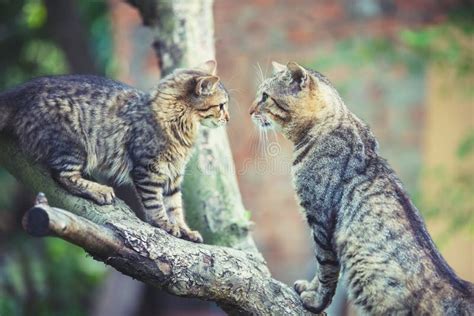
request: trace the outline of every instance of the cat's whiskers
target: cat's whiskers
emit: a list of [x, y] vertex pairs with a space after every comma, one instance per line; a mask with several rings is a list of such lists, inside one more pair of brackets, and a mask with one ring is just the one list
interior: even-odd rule
[[270, 65], [270, 61], [268, 57], [266, 63], [265, 71], [264, 76], [265, 74], [264, 78], [267, 78], [269, 66]]
[[264, 129], [260, 129], [260, 139], [259, 137], [260, 143], [259, 152], [259, 156], [263, 158], [266, 156], [264, 154], [265, 150], [265, 144], [264, 133], [265, 133]]
[[233, 89], [228, 89], [227, 91], [229, 94], [233, 92], [242, 93], [240, 90], [241, 89], [231, 88]]
[[244, 117], [248, 115], [245, 110], [244, 112], [242, 108], [241, 109], [240, 103], [238, 99], [238, 97], [233, 96], [230, 100], [228, 105], [233, 104], [233, 106], [231, 107], [229, 106], [229, 110], [230, 108], [235, 109], [239, 112], [239, 116], [242, 117]]
[[264, 130], [264, 143], [265, 145], [264, 150], [265, 158], [267, 157], [268, 151], [269, 142], [268, 135], [268, 130], [266, 127]]
[[260, 136], [261, 144], [260, 150], [261, 152], [262, 158], [265, 159], [267, 158], [267, 152], [268, 140], [267, 129], [265, 128], [261, 128], [261, 138]]
[[263, 73], [262, 69], [260, 65], [261, 64], [257, 62], [258, 70], [259, 70], [260, 80], [259, 84], [261, 84], [265, 79], [265, 77]]
[[255, 72], [256, 76], [257, 85], [260, 85], [262, 81], [259, 71], [258, 67], [255, 65], [251, 66], [253, 67]]
[[261, 140], [261, 136], [262, 132], [260, 128], [258, 130], [258, 138], [256, 148], [256, 158], [259, 158], [260, 156]]
[[257, 156], [257, 146], [259, 142], [258, 135], [258, 129], [256, 126], [253, 130], [252, 128], [251, 143], [251, 148], [250, 148], [252, 156]]
[[278, 136], [276, 132], [275, 127], [274, 129], [272, 125], [272, 128], [269, 128], [272, 130], [274, 138], [275, 138], [275, 142], [278, 142]]

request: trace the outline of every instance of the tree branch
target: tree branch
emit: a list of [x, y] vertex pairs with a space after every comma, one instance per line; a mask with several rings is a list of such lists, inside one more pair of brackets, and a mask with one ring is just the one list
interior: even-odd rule
[[70, 195], [56, 184], [42, 167], [34, 164], [20, 152], [14, 143], [2, 136], [0, 140], [0, 163], [19, 180], [33, 190], [47, 192], [53, 202], [70, 211], [49, 206], [44, 195], [39, 195], [35, 206], [25, 214], [23, 224], [26, 230], [34, 236], [56, 236], [82, 247], [96, 259], [113, 267], [125, 274], [151, 285], [159, 287], [174, 295], [199, 298], [216, 302], [226, 310], [234, 314], [277, 315], [311, 315], [303, 307], [298, 296], [291, 288], [276, 280], [272, 279], [264, 261], [258, 255], [225, 247], [196, 244], [176, 238], [140, 220], [122, 201], [118, 200], [111, 206], [99, 206], [87, 200]]

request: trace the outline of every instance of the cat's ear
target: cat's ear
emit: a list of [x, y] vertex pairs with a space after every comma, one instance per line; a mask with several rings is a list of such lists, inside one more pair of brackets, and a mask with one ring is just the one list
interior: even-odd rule
[[209, 60], [197, 67], [198, 69], [203, 71], [208, 74], [214, 76], [216, 75], [217, 63], [215, 60]]
[[287, 67], [286, 66], [275, 61], [272, 61], [272, 64], [273, 74], [275, 74], [282, 71], [286, 71], [287, 69]]
[[301, 88], [303, 88], [307, 85], [309, 78], [308, 72], [301, 66], [295, 62], [290, 62], [286, 65], [291, 75], [293, 80], [299, 84]]
[[203, 76], [205, 77], [201, 77], [197, 78], [197, 82], [196, 84], [195, 91], [196, 95], [200, 96], [201, 95], [208, 95], [212, 94], [218, 83], [220, 79], [216, 76]]

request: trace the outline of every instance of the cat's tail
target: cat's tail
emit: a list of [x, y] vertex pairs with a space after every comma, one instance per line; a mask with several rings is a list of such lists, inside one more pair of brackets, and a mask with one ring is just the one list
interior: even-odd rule
[[9, 94], [9, 92], [3, 92], [5, 93], [0, 93], [0, 131], [4, 130], [12, 120], [14, 109], [14, 101], [13, 103]]
[[6, 126], [10, 118], [11, 114], [11, 109], [6, 102], [3, 102], [4, 100], [3, 101], [0, 94], [0, 131], [2, 131]]

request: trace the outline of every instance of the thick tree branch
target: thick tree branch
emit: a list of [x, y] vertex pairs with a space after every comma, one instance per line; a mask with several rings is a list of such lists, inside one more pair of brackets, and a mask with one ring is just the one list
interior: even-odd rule
[[224, 247], [196, 244], [175, 238], [161, 230], [141, 221], [122, 201], [118, 200], [112, 206], [99, 206], [87, 200], [69, 195], [53, 181], [46, 170], [28, 160], [17, 148], [14, 143], [4, 137], [0, 137], [0, 163], [19, 180], [35, 191], [44, 191], [58, 205], [67, 210], [51, 207], [47, 204], [45, 197], [40, 195], [35, 206], [26, 213], [23, 223], [26, 230], [35, 236], [56, 236], [82, 247], [94, 257], [124, 273], [148, 284], [162, 288], [172, 294], [215, 301], [227, 310], [237, 314], [274, 315], [310, 315], [304, 309], [297, 295], [291, 288], [272, 278], [265, 264], [259, 256], [251, 253]]

